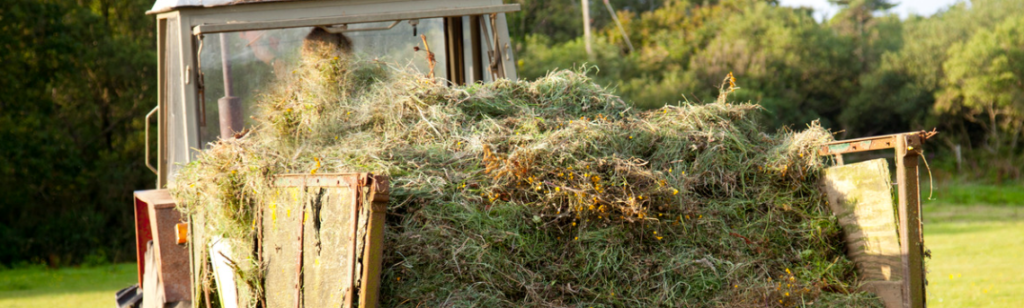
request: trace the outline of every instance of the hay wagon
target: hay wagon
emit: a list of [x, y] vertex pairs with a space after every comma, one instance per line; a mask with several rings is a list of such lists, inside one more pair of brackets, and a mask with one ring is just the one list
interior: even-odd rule
[[[378, 307], [384, 222], [390, 190], [388, 177], [366, 173], [334, 174], [273, 174], [268, 196], [248, 226], [258, 239], [240, 255], [238, 242], [216, 237], [219, 231], [197, 226], [216, 225], [209, 217], [181, 211], [165, 188], [214, 141], [238, 138], [247, 134], [253, 110], [250, 105], [265, 85], [293, 73], [309, 41], [326, 42], [351, 56], [404, 64], [454, 86], [517, 78], [505, 14], [520, 9], [497, 0], [297, 1], [160, 0], [149, 13], [157, 18], [159, 103], [146, 117], [147, 123], [156, 117], [156, 152], [151, 159], [147, 143], [146, 165], [157, 174], [156, 189], [135, 192], [135, 210], [139, 284], [117, 294], [120, 307], [212, 307], [236, 307], [256, 289], [266, 295], [254, 304], [263, 307]], [[822, 187], [847, 236], [847, 254], [854, 260], [867, 290], [879, 295], [888, 307], [924, 307], [923, 237], [921, 233], [917, 162], [931, 133], [915, 132], [827, 143], [818, 155], [835, 157], [839, 165], [826, 170]], [[895, 150], [898, 207], [892, 205], [890, 171], [884, 160], [842, 165], [843, 154], [875, 150]], [[260, 283], [248, 286], [244, 274], [255, 269], [265, 273]], [[215, 238], [204, 244], [199, 239]]]

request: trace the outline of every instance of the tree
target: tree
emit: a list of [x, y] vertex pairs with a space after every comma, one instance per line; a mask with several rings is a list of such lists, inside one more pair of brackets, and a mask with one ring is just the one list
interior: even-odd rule
[[[960, 144], [970, 148], [973, 140], [981, 140], [985, 134], [977, 134], [980, 128], [958, 116], [953, 116], [944, 111], [934, 109], [935, 95], [944, 88], [945, 73], [943, 66], [949, 56], [948, 49], [959, 42], [967, 41], [975, 32], [993, 27], [1010, 16], [1019, 15], [1024, 6], [1020, 0], [973, 0], [970, 7], [963, 3], [959, 3], [928, 18], [912, 16], [891, 29], [878, 32], [890, 37], [890, 43], [871, 43], [872, 50], [869, 54], [878, 54], [877, 63], [868, 65], [868, 69], [858, 78], [858, 92], [850, 98], [839, 119], [849, 136], [865, 136], [937, 127], [942, 133], [938, 138], [951, 146]], [[877, 28], [883, 28], [887, 22], [883, 22]]]
[[702, 82], [699, 87], [713, 89], [722, 77], [733, 71], [741, 88], [733, 97], [738, 100], [748, 100], [762, 104], [770, 113], [766, 118], [770, 127], [801, 125], [820, 118], [827, 127], [844, 106], [843, 101], [852, 90], [850, 80], [854, 80], [857, 73], [855, 64], [848, 55], [852, 46], [849, 39], [837, 35], [815, 22], [812, 17], [796, 10], [759, 3], [745, 7], [740, 13], [731, 15], [725, 21], [720, 32], [705, 48], [693, 57], [690, 66]]
[[943, 64], [946, 74], [944, 81], [945, 89], [936, 94], [936, 110], [961, 115], [967, 120], [983, 127], [986, 133], [985, 148], [992, 153], [1006, 152], [1017, 153], [1021, 133], [1024, 132], [1024, 48], [1024, 17], [1017, 16], [1006, 20], [991, 30], [987, 29], [977, 32], [970, 40], [953, 45], [949, 50], [949, 59]]
[[7, 51], [0, 54], [0, 103], [0, 264], [28, 260], [47, 261], [54, 265], [80, 261], [86, 255], [127, 258], [131, 250], [132, 226], [131, 191], [152, 185], [152, 176], [143, 165], [142, 115], [155, 105], [155, 61], [152, 18], [142, 14], [152, 3], [144, 0], [122, 1], [98, 0], [81, 2], [13, 0], [0, 3], [1, 30], [0, 43]]
[[[562, 43], [570, 41], [582, 35], [581, 10], [581, 0], [561, 1], [527, 0], [516, 0], [512, 2], [520, 4], [521, 11], [508, 15], [510, 34], [515, 42], [519, 42], [520, 47], [528, 35], [537, 34], [547, 36], [551, 43]], [[616, 9], [637, 12], [643, 12], [652, 11], [662, 6], [662, 1], [654, 0], [611, 0], [610, 2]], [[603, 0], [588, 0], [592, 3], [591, 10], [592, 28], [597, 29], [605, 27], [612, 22], [610, 15], [598, 1]]]

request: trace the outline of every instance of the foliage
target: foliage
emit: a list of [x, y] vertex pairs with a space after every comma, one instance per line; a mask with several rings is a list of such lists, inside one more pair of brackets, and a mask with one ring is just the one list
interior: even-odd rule
[[715, 78], [732, 71], [742, 82], [744, 87], [737, 93], [737, 99], [760, 102], [770, 113], [768, 121], [770, 127], [795, 126], [821, 119], [823, 124], [829, 127], [834, 116], [845, 106], [835, 103], [847, 94], [853, 85], [849, 81], [856, 78], [855, 62], [848, 56], [852, 47], [848, 39], [834, 34], [830, 31], [817, 25], [811, 17], [792, 10], [758, 3], [745, 7], [742, 11], [727, 18], [723, 27], [704, 49], [696, 53], [690, 64], [690, 68], [705, 85], [713, 83]]
[[966, 119], [983, 127], [986, 133], [985, 147], [994, 152], [998, 152], [1004, 147], [1014, 150], [1018, 148], [1019, 140], [1024, 127], [1024, 54], [1020, 47], [1024, 43], [1024, 16], [1007, 19], [991, 30], [987, 29], [978, 32], [968, 41], [956, 44], [949, 49], [949, 58], [943, 67], [946, 73], [945, 89], [937, 95], [936, 110], [962, 114]]
[[54, 265], [77, 262], [90, 252], [105, 251], [111, 258], [124, 260], [130, 258], [132, 230], [130, 203], [131, 192], [152, 181], [141, 160], [143, 148], [142, 117], [155, 102], [155, 60], [150, 18], [140, 14], [151, 1], [86, 1], [84, 6], [65, 1], [41, 1], [13, 0], [0, 3], [1, 32], [0, 43], [6, 51], [0, 54], [0, 107], [0, 264], [29, 259]]
[[[550, 38], [555, 42], [563, 42], [575, 39], [583, 34], [582, 7], [580, 1], [512, 0], [521, 6], [520, 13], [510, 15], [508, 20], [510, 33], [514, 41], [521, 41], [531, 34], [538, 34]], [[663, 2], [659, 0], [612, 0], [608, 2], [615, 9], [636, 12], [647, 12], [659, 8]], [[587, 0], [590, 4], [591, 29], [600, 29], [613, 24], [609, 13], [601, 0]]]
[[[714, 90], [722, 76], [732, 71], [745, 85], [735, 94], [737, 99], [757, 101], [768, 110], [769, 128], [787, 125], [799, 125], [821, 118], [826, 126], [842, 109], [843, 105], [833, 103], [848, 95], [856, 76], [855, 63], [848, 56], [852, 47], [850, 40], [833, 34], [830, 30], [819, 25], [803, 11], [779, 7], [767, 2], [735, 0], [709, 6], [687, 1], [667, 1], [662, 8], [636, 16], [623, 13], [620, 17], [638, 51], [623, 57], [609, 55], [608, 44], [622, 44], [622, 37], [615, 27], [607, 27], [598, 40], [596, 61], [605, 77], [598, 76], [598, 80], [615, 87], [627, 99], [644, 108], [654, 108], [683, 101], [685, 96], [695, 101], [713, 101], [717, 94]], [[524, 66], [572, 67], [587, 58], [579, 52], [579, 39], [547, 48], [545, 39], [532, 36], [527, 39], [527, 52], [520, 56]], [[539, 76], [543, 69], [524, 68], [522, 74], [528, 78]], [[611, 72], [605, 75], [605, 67], [611, 67]]]
[[997, 185], [976, 183], [970, 183], [948, 182], [936, 187], [939, 193], [934, 203], [950, 204], [966, 206], [977, 205], [1016, 206], [1024, 205], [1024, 191], [1019, 190], [1021, 183], [1009, 183], [1001, 185]]
[[976, 165], [986, 166], [973, 176], [998, 180], [1020, 178], [1022, 144], [1019, 104], [1019, 70], [1015, 63], [1016, 28], [1006, 19], [1019, 19], [1024, 11], [1024, 0], [981, 0], [958, 4], [929, 17], [911, 16], [905, 20], [884, 12], [894, 1], [872, 0], [832, 1], [844, 8], [827, 22], [815, 22], [809, 10], [781, 7], [771, 1], [737, 0], [713, 1], [668, 0], [654, 10], [617, 12], [636, 50], [630, 54], [618, 29], [612, 24], [595, 33], [595, 55], [589, 61], [583, 52], [581, 38], [556, 39], [534, 33], [521, 41], [521, 75], [530, 78], [542, 76], [549, 67], [574, 67], [585, 61], [598, 64], [602, 69], [594, 78], [641, 108], [654, 108], [683, 101], [714, 101], [716, 79], [731, 71], [744, 85], [733, 97], [758, 103], [768, 111], [763, 119], [769, 129], [802, 125], [816, 119], [848, 138], [935, 128], [941, 130], [936, 149], [943, 152], [959, 144]]

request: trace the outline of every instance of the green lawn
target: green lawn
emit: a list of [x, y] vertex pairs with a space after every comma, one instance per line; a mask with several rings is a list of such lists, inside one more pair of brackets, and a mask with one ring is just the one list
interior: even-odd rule
[[946, 222], [925, 225], [926, 245], [932, 252], [933, 258], [928, 261], [928, 307], [1020, 307], [1024, 300], [1024, 265], [1021, 261], [1024, 256], [1024, 220], [1014, 222]]
[[[936, 187], [934, 200], [924, 202], [924, 230], [926, 247], [932, 251], [932, 259], [927, 261], [928, 273], [928, 306], [937, 308], [948, 307], [1020, 307], [1024, 300], [1024, 245], [1024, 190], [1017, 185], [993, 186], [973, 184], [949, 184]], [[921, 193], [927, 197], [926, 185]]]
[[39, 266], [0, 271], [0, 307], [7, 308], [63, 307], [98, 308], [107, 308], [115, 306], [114, 295], [117, 290], [131, 285], [137, 282], [135, 263], [127, 264], [109, 265], [86, 268], [73, 268], [49, 269]]

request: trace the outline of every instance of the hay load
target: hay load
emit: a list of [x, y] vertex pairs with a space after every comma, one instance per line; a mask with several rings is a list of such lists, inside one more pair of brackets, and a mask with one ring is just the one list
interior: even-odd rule
[[328, 55], [306, 58], [292, 75], [262, 95], [252, 130], [239, 139], [219, 141], [181, 172], [170, 186], [183, 211], [206, 218], [203, 229], [233, 241], [236, 270], [252, 306], [259, 302], [263, 267], [252, 256], [256, 210], [268, 199], [270, 176], [283, 173], [371, 172], [390, 175], [392, 188], [388, 210], [381, 307], [531, 307], [878, 306], [875, 297], [855, 291], [857, 279], [853, 264], [844, 256], [841, 231], [816, 183], [825, 164], [815, 150], [832, 135], [815, 123], [802, 130], [767, 134], [755, 121], [761, 109], [757, 105], [728, 103], [727, 96], [734, 88], [727, 81], [718, 100], [707, 104], [684, 104], [647, 111], [636, 110], [586, 77], [587, 70], [559, 70], [535, 81], [504, 81], [453, 88], [383, 63]]

